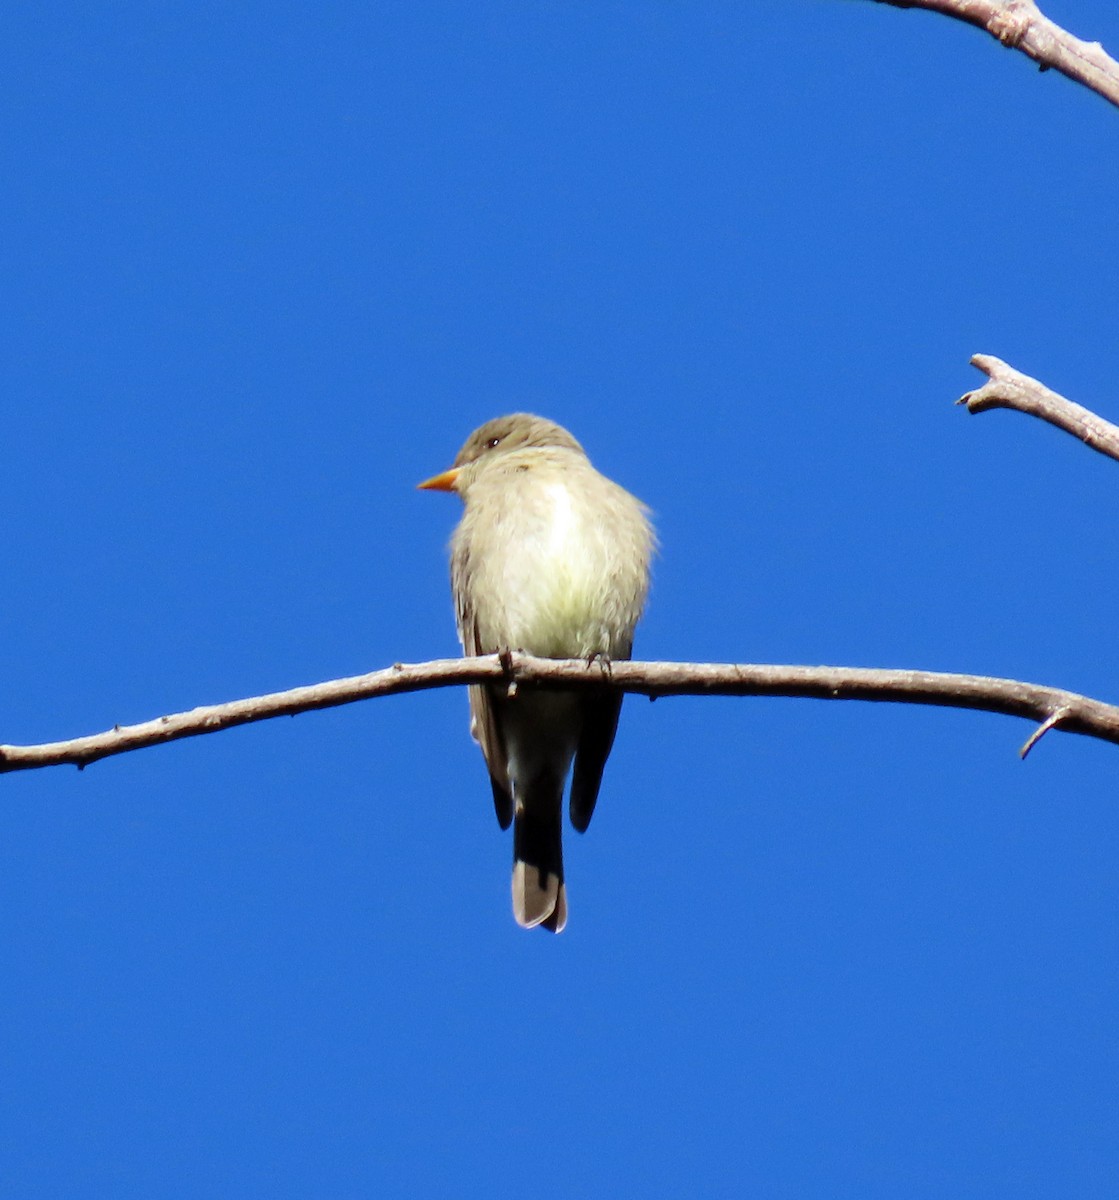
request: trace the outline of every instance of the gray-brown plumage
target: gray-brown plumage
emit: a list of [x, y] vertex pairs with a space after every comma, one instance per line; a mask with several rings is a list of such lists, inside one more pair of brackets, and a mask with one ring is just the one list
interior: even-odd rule
[[[653, 534], [641, 503], [593, 468], [578, 442], [562, 427], [530, 414], [513, 414], [487, 422], [470, 436], [449, 470], [419, 486], [458, 492], [466, 508], [452, 540], [452, 583], [459, 634], [467, 655], [519, 650], [545, 657], [623, 659], [630, 657], [634, 630], [646, 596]], [[520, 689], [511, 697], [503, 687], [471, 686], [472, 733], [480, 744], [489, 769], [496, 813], [502, 828], [514, 825], [513, 909], [518, 923], [561, 931], [568, 917], [562, 855], [562, 802], [565, 780], [574, 760], [569, 816], [580, 833], [589, 825], [617, 725], [622, 696], [609, 690], [572, 692]]]

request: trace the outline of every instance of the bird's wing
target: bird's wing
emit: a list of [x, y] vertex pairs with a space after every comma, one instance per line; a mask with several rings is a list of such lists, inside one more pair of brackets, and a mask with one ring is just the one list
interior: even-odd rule
[[621, 693], [612, 691], [588, 692], [581, 698], [582, 726], [576, 751], [570, 798], [570, 819], [576, 830], [582, 833], [587, 829], [595, 808], [604, 768], [614, 741], [623, 697]]
[[[470, 685], [468, 689], [471, 714], [471, 734], [480, 745], [489, 770], [496, 815], [501, 829], [507, 829], [513, 820], [513, 803], [508, 776], [507, 753], [495, 710], [499, 702], [492, 688], [486, 685]], [[481, 647], [475, 622], [471, 619], [460, 624], [465, 655], [472, 656], [493, 652]]]

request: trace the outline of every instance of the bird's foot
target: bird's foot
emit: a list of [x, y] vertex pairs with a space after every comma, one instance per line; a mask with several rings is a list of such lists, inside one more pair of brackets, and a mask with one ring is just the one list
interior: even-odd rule
[[498, 653], [499, 661], [507, 680], [507, 696], [512, 699], [517, 693], [517, 683], [514, 677], [513, 651], [508, 647], [504, 647]]
[[610, 656], [607, 652], [597, 651], [587, 657], [586, 664], [588, 668], [597, 661], [604, 676], [609, 679], [612, 679], [612, 661]]

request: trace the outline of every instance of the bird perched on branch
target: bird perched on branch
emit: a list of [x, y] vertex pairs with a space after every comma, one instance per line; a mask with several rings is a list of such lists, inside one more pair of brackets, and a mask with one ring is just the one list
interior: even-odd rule
[[[451, 579], [459, 636], [467, 656], [520, 650], [543, 657], [609, 660], [630, 658], [635, 628], [647, 593], [654, 535], [642, 503], [594, 469], [579, 443], [564, 428], [537, 416], [519, 413], [490, 420], [472, 433], [448, 470], [421, 483], [420, 488], [457, 492], [466, 508], [452, 538]], [[514, 826], [513, 911], [519, 925], [561, 931], [568, 918], [562, 851], [562, 803], [566, 777], [574, 761], [569, 807], [572, 826], [584, 832], [593, 814], [607, 757], [614, 739], [623, 696], [611, 689], [569, 691], [477, 685], [470, 687], [471, 732], [480, 745], [489, 770], [497, 819], [503, 829]]]

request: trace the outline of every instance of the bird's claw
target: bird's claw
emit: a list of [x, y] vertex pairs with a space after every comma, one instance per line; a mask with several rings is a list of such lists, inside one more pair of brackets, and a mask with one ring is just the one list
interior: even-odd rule
[[508, 646], [498, 651], [498, 659], [507, 679], [507, 697], [512, 698], [517, 694], [517, 682], [513, 676], [514, 668], [512, 651]]
[[609, 654], [605, 652], [597, 651], [587, 657], [586, 664], [588, 668], [597, 661], [603, 674], [608, 678], [612, 678], [612, 661]]

